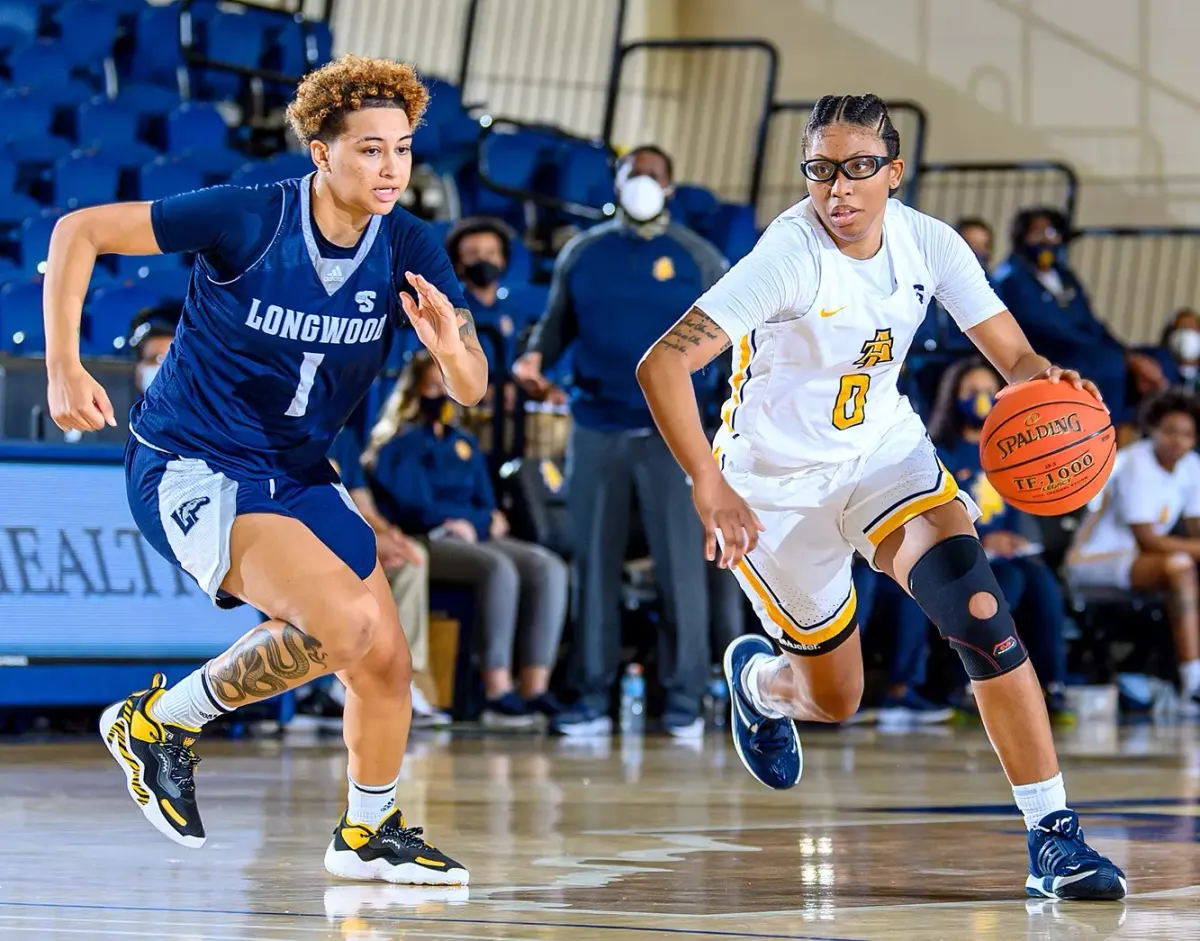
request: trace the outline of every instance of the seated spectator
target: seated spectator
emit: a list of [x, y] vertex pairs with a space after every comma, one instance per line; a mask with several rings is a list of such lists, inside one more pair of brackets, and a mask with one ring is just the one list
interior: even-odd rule
[[[1141, 412], [1141, 424], [1146, 437], [1119, 450], [1112, 475], [1077, 532], [1067, 559], [1067, 578], [1071, 586], [1168, 591], [1168, 616], [1179, 666], [1182, 696], [1200, 708], [1200, 617], [1197, 610], [1197, 561], [1200, 557], [1200, 455], [1196, 455], [1198, 407], [1195, 398], [1181, 390], [1168, 390], [1146, 401]], [[1170, 535], [1182, 518], [1185, 536]]]
[[[476, 634], [482, 646], [486, 701], [482, 719], [485, 725], [511, 728], [532, 727], [542, 715], [551, 719], [563, 709], [548, 689], [567, 610], [568, 570], [563, 560], [545, 548], [508, 537], [508, 522], [496, 504], [488, 469], [475, 438], [456, 427], [457, 409], [447, 394], [440, 369], [429, 354], [421, 350], [411, 358], [373, 431], [364, 462], [381, 494], [380, 509], [391, 522], [427, 539], [432, 581], [470, 586], [476, 597]], [[513, 676], [514, 647], [520, 638], [519, 694]]]
[[449, 717], [431, 706], [421, 687], [430, 683], [428, 653], [429, 616], [428, 553], [420, 542], [407, 536], [379, 512], [365, 476], [361, 461], [363, 449], [358, 436], [347, 426], [336, 437], [328, 456], [359, 513], [375, 532], [379, 562], [388, 580], [410, 651], [414, 676], [411, 692], [413, 723], [414, 727], [432, 727], [449, 724]]
[[495, 374], [500, 367], [509, 372], [515, 358], [518, 339], [526, 329], [540, 318], [542, 311], [525, 309], [514, 301], [502, 284], [511, 259], [513, 232], [502, 220], [489, 217], [472, 217], [460, 220], [448, 233], [445, 242], [446, 251], [464, 287], [464, 294], [477, 325], [494, 328], [504, 340], [504, 348], [498, 351], [491, 349], [492, 343], [486, 333], [481, 333], [481, 342], [488, 357], [489, 373]]
[[985, 273], [990, 271], [993, 247], [993, 233], [989, 224], [981, 218], [973, 217], [964, 217], [956, 224], [956, 229], [971, 248]]
[[[944, 373], [928, 428], [943, 464], [981, 509], [975, 527], [1041, 682], [1051, 716], [1062, 723], [1074, 720], [1065, 700], [1064, 598], [1056, 576], [1042, 558], [1037, 525], [1026, 515], [1005, 503], [982, 472], [979, 450], [982, 426], [1001, 387], [1001, 378], [985, 360], [977, 356], [957, 363]], [[908, 595], [902, 595], [897, 614], [897, 648], [880, 717], [924, 722], [948, 720], [948, 712], [920, 697], [914, 689], [924, 681], [925, 660], [931, 625], [922, 610]], [[955, 659], [962, 694], [958, 698], [971, 701], [966, 678]]]
[[1011, 229], [1012, 254], [994, 273], [993, 282], [997, 292], [1024, 331], [1036, 351], [1064, 368], [1077, 369], [1096, 383], [1118, 424], [1133, 421], [1137, 399], [1167, 386], [1162, 366], [1153, 356], [1127, 348], [1096, 318], [1080, 281], [1068, 265], [1064, 241], [1066, 221], [1061, 212], [1052, 208], [1033, 208], [1018, 213]]
[[135, 383], [138, 393], [144, 393], [156, 375], [173, 341], [180, 317], [179, 305], [148, 308], [139, 312], [132, 321], [129, 347], [137, 360], [135, 371]]
[[1180, 385], [1186, 390], [1194, 393], [1200, 385], [1200, 314], [1190, 308], [1185, 307], [1178, 310], [1164, 329], [1160, 341], [1160, 347], [1169, 353], [1175, 375], [1169, 375], [1173, 385]]

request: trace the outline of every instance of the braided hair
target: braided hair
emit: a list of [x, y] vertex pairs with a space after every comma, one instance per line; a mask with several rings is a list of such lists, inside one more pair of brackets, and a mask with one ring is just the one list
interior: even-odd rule
[[822, 96], [813, 108], [803, 131], [802, 140], [803, 151], [806, 155], [814, 137], [823, 128], [837, 124], [857, 126], [874, 130], [885, 144], [887, 156], [894, 159], [900, 155], [900, 140], [899, 135], [890, 118], [886, 104], [876, 94], [861, 95]]

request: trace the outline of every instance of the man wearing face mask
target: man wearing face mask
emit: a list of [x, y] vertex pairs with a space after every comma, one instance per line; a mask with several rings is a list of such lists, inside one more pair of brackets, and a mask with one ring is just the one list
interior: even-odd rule
[[511, 259], [513, 232], [502, 220], [489, 217], [469, 217], [459, 221], [448, 233], [445, 242], [446, 251], [464, 288], [464, 296], [477, 324], [489, 326], [497, 330], [504, 339], [505, 348], [501, 351], [491, 350], [490, 337], [481, 334], [481, 342], [489, 363], [489, 373], [494, 374], [497, 369], [496, 354], [501, 353], [505, 370], [511, 368], [515, 354], [516, 337], [542, 313], [522, 306], [502, 284]]
[[1032, 208], [1018, 213], [1011, 228], [1012, 254], [995, 272], [993, 285], [1036, 349], [1053, 361], [1071, 369], [1085, 369], [1100, 390], [1117, 423], [1131, 422], [1139, 398], [1168, 385], [1160, 363], [1152, 356], [1124, 347], [1095, 316], [1079, 279], [1069, 267], [1064, 240], [1066, 218], [1054, 208]]
[[655, 427], [635, 374], [641, 356], [725, 270], [725, 260], [709, 242], [671, 219], [666, 207], [674, 183], [671, 157], [655, 146], [640, 146], [623, 157], [616, 167], [615, 187], [620, 209], [617, 218], [581, 233], [563, 248], [556, 262], [546, 314], [535, 328], [527, 351], [515, 364], [514, 375], [531, 394], [541, 396], [548, 386], [543, 371], [556, 363], [571, 342], [575, 342], [573, 383], [569, 391], [573, 422], [567, 461], [568, 499], [576, 566], [575, 595], [576, 626], [570, 666], [573, 684], [580, 697], [575, 709], [557, 720], [554, 728], [564, 734], [604, 734], [611, 730], [610, 693], [619, 664], [621, 571], [627, 545], [630, 503], [635, 491], [664, 603], [664, 618], [659, 627], [658, 678], [667, 698], [661, 724], [669, 734], [686, 736], [702, 732], [701, 704], [709, 666], [709, 612], [705, 584], [704, 533], [692, 508], [690, 485]]
[[144, 393], [157, 374], [174, 338], [179, 318], [179, 309], [177, 305], [172, 308], [164, 307], [151, 308], [141, 311], [132, 321], [129, 347], [137, 358], [135, 370], [135, 385], [139, 394]]
[[1179, 385], [1194, 394], [1200, 387], [1200, 314], [1190, 308], [1185, 307], [1178, 310], [1166, 326], [1160, 340], [1160, 347], [1169, 353], [1173, 369], [1168, 370], [1168, 377], [1172, 385]]

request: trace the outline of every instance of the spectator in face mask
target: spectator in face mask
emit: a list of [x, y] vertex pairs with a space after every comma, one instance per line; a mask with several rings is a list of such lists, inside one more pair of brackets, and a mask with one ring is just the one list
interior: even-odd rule
[[527, 309], [514, 300], [502, 283], [511, 259], [513, 233], [503, 221], [489, 217], [471, 217], [459, 221], [448, 233], [445, 243], [446, 251], [464, 287], [464, 295], [478, 325], [487, 325], [497, 330], [504, 339], [505, 348], [501, 351], [492, 350], [489, 336], [481, 334], [481, 343], [488, 358], [490, 372], [494, 374], [497, 368], [496, 356], [498, 351], [502, 356], [504, 369], [510, 369], [515, 355], [516, 339], [527, 326], [538, 318], [542, 312]]
[[1117, 423], [1132, 423], [1139, 397], [1166, 387], [1167, 383], [1160, 363], [1150, 355], [1130, 349], [1113, 336], [1094, 314], [1081, 284], [1068, 263], [1064, 240], [1066, 221], [1061, 212], [1050, 207], [1024, 210], [1015, 217], [1011, 233], [1012, 255], [994, 272], [994, 287], [1035, 348], [1052, 361], [1071, 369], [1084, 369], [1098, 386]]
[[569, 671], [580, 698], [576, 709], [555, 723], [562, 734], [604, 734], [611, 731], [610, 694], [619, 666], [622, 565], [626, 550], [631, 499], [636, 495], [663, 599], [664, 616], [659, 625], [658, 679], [667, 700], [660, 724], [671, 735], [688, 736], [702, 733], [701, 707], [709, 666], [709, 616], [702, 528], [694, 511], [689, 482], [658, 433], [635, 374], [642, 356], [725, 270], [725, 262], [715, 246], [671, 219], [665, 207], [674, 182], [671, 158], [657, 147], [642, 145], [618, 162], [614, 183], [620, 210], [617, 218], [580, 233], [558, 254], [546, 314], [535, 328], [527, 352], [517, 362], [513, 374], [534, 396], [544, 393], [547, 383], [542, 371], [556, 363], [571, 342], [575, 342], [570, 404], [573, 420], [567, 456], [568, 504], [576, 566], [576, 627]]
[[1165, 328], [1159, 345], [1169, 352], [1178, 377], [1178, 383], [1191, 392], [1195, 392], [1200, 385], [1200, 314], [1189, 308], [1181, 308], [1175, 315]]
[[179, 318], [179, 307], [169, 308], [150, 308], [139, 313], [132, 322], [129, 346], [137, 358], [135, 370], [135, 383], [138, 393], [144, 393], [156, 375], [170, 347], [175, 334]]
[[971, 248], [985, 272], [990, 270], [993, 245], [993, 233], [988, 223], [982, 219], [974, 217], [965, 217], [958, 222], [956, 229]]

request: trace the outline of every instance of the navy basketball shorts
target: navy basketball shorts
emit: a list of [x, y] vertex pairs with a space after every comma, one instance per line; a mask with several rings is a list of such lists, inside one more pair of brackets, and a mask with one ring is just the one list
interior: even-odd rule
[[318, 473], [309, 481], [286, 476], [265, 480], [243, 480], [215, 470], [202, 460], [180, 457], [146, 445], [131, 435], [125, 450], [127, 492], [132, 515], [144, 538], [160, 555], [187, 573], [220, 607], [232, 607], [242, 603], [219, 589], [230, 567], [230, 534], [235, 517], [242, 514], [269, 513], [298, 519], [361, 578], [366, 579], [376, 566], [376, 538], [330, 467], [331, 482], [321, 480]]

